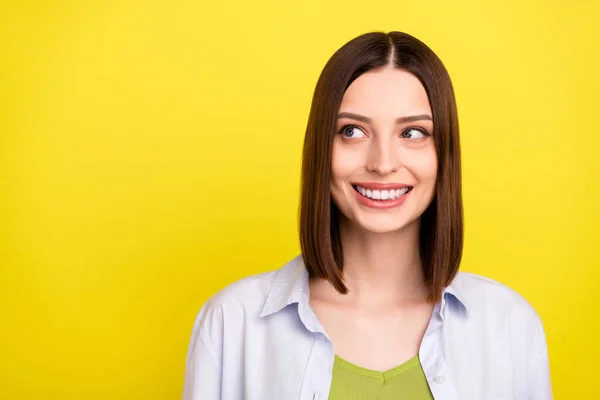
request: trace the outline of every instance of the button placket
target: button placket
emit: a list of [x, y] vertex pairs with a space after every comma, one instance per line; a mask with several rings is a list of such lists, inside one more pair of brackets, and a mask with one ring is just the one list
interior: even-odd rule
[[330, 341], [324, 334], [317, 333], [313, 335], [314, 341], [313, 348], [310, 355], [302, 391], [305, 394], [301, 394], [300, 399], [306, 399], [319, 400], [328, 398], [325, 394], [329, 391], [329, 387], [331, 382], [331, 367], [333, 364], [333, 350]]

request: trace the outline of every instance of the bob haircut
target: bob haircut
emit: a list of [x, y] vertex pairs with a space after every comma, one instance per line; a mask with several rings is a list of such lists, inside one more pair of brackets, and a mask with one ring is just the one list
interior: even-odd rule
[[411, 73], [418, 78], [426, 90], [432, 111], [434, 126], [433, 136], [438, 160], [436, 188], [432, 202], [421, 216], [419, 245], [425, 280], [429, 290], [429, 300], [439, 302], [445, 287], [449, 285], [457, 273], [462, 255], [463, 241], [463, 209], [461, 191], [461, 168], [458, 119], [454, 92], [449, 75], [442, 62], [428, 46], [410, 35], [400, 32], [370, 32], [354, 38], [339, 49], [329, 60], [320, 75], [314, 93], [305, 136], [302, 159], [301, 200], [299, 214], [299, 233], [302, 256], [310, 277], [326, 278], [340, 294], [347, 294], [348, 290], [343, 281], [342, 271], [344, 262], [339, 227], [339, 210], [331, 198], [330, 188], [332, 149], [337, 117], [344, 93], [353, 81], [365, 72], [390, 65]]

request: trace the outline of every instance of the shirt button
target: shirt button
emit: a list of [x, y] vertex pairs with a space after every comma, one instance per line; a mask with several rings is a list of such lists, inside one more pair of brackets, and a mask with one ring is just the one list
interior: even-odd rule
[[445, 377], [444, 375], [440, 375], [436, 377], [435, 378], [435, 382], [439, 384], [443, 384], [445, 381]]

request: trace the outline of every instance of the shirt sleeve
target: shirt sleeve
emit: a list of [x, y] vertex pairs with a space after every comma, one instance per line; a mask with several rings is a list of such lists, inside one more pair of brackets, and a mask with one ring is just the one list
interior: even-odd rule
[[530, 389], [529, 400], [553, 400], [551, 385], [549, 364], [548, 351], [544, 329], [540, 319], [536, 315], [536, 330], [533, 336], [532, 351], [532, 356], [529, 371], [530, 380], [529, 385]]
[[[220, 361], [216, 356], [209, 342], [205, 336], [206, 332], [207, 319], [211, 319], [215, 317], [214, 313], [209, 311], [207, 303], [202, 309], [198, 315], [193, 330], [186, 361], [184, 383], [183, 400], [221, 400], [221, 386], [222, 378]], [[216, 324], [212, 326], [218, 326], [221, 324]]]

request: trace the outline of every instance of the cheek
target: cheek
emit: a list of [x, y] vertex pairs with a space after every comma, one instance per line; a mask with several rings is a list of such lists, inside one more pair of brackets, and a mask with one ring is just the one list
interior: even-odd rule
[[332, 186], [337, 186], [342, 185], [344, 180], [347, 179], [356, 168], [357, 158], [350, 151], [346, 151], [342, 146], [335, 142], [334, 142], [331, 165], [332, 181]]
[[420, 184], [431, 184], [435, 183], [437, 176], [437, 156], [434, 148], [433, 147], [425, 152], [421, 153], [418, 157], [414, 157], [411, 163], [411, 169], [413, 173], [416, 177]]

